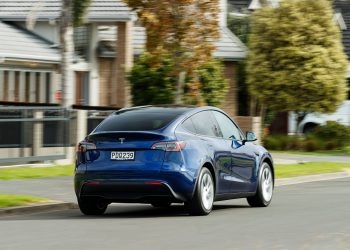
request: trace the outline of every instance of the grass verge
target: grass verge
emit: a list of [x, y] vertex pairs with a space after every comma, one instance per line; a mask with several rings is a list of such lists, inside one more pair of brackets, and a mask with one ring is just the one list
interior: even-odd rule
[[277, 164], [275, 166], [275, 174], [276, 178], [285, 178], [301, 176], [312, 175], [327, 173], [342, 172], [346, 169], [350, 169], [350, 163], [344, 163], [324, 162], [306, 162], [308, 163], [300, 164], [285, 164], [287, 165]]
[[0, 208], [5, 208], [9, 207], [22, 206], [37, 203], [41, 203], [49, 201], [47, 200], [49, 199], [33, 197], [29, 196], [17, 195], [4, 194], [0, 194]]
[[74, 172], [74, 166], [72, 165], [67, 165], [65, 166], [43, 167], [28, 167], [12, 168], [8, 168], [0, 169], [0, 180], [22, 179], [37, 178], [42, 178], [58, 176], [72, 176]]

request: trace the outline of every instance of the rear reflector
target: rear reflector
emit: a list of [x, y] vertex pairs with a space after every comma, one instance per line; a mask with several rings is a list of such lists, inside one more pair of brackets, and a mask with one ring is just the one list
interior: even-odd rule
[[90, 181], [86, 182], [86, 184], [91, 185], [98, 185], [99, 183], [100, 182], [93, 181]]
[[180, 152], [184, 147], [185, 149], [186, 143], [182, 141], [175, 141], [173, 142], [158, 142], [152, 145], [151, 149], [167, 151], [172, 152]]
[[160, 182], [145, 182], [145, 184], [152, 185], [162, 185], [162, 183]]

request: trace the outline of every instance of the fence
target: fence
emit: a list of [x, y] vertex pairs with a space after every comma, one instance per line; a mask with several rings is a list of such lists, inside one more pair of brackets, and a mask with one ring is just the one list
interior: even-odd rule
[[110, 114], [114, 110], [95, 110], [85, 110], [83, 106], [78, 109], [67, 110], [57, 106], [34, 106], [0, 106], [0, 164], [6, 163], [23, 162], [32, 162], [52, 160], [68, 159], [72, 160], [75, 146], [77, 142], [81, 140], [97, 126], [104, 118]]

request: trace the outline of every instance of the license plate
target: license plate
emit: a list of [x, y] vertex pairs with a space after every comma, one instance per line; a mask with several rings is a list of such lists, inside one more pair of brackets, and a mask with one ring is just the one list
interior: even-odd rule
[[111, 152], [111, 160], [134, 160], [135, 154], [135, 152]]

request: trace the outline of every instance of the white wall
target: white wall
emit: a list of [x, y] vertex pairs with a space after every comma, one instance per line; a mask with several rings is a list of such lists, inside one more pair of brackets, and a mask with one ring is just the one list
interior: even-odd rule
[[[52, 24], [47, 21], [39, 21], [41, 22], [36, 22], [33, 30], [30, 31], [48, 40], [53, 43], [58, 44], [59, 44], [59, 30], [57, 22], [52, 23]], [[27, 29], [26, 24], [25, 22], [17, 22], [16, 24], [26, 29]]]

